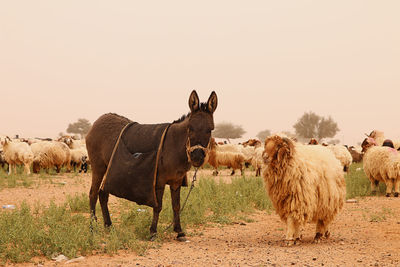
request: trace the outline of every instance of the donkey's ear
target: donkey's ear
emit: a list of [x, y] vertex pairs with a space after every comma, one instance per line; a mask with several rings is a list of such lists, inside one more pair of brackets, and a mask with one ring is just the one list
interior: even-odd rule
[[215, 91], [213, 91], [210, 96], [207, 102], [207, 109], [210, 113], [214, 113], [215, 109], [216, 110], [218, 103], [217, 95], [216, 95]]
[[191, 112], [195, 112], [195, 111], [199, 110], [199, 98], [196, 91], [194, 90], [193, 90], [189, 98], [189, 107], [191, 111]]

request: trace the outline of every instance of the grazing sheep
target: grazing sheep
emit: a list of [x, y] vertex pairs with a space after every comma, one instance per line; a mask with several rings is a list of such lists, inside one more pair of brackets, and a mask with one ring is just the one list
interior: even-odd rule
[[5, 161], [9, 164], [9, 169], [8, 174], [11, 174], [13, 169], [15, 174], [17, 174], [16, 165], [24, 165], [24, 170], [26, 174], [30, 175], [30, 166], [33, 161], [33, 155], [32, 151], [30, 147], [27, 143], [23, 142], [12, 141], [9, 137], [6, 137], [4, 141], [1, 142], [3, 148]]
[[[343, 146], [329, 145], [324, 143], [321, 145], [327, 148], [328, 148], [341, 163], [343, 167], [343, 172], [348, 172], [350, 164], [353, 162], [353, 158], [350, 152], [348, 151], [347, 146]], [[318, 145], [318, 141], [314, 138], [311, 138], [308, 144], [309, 145]]]
[[386, 196], [390, 197], [394, 184], [394, 196], [398, 198], [400, 191], [400, 154], [397, 150], [393, 149], [394, 148], [378, 146], [373, 138], [365, 138], [362, 144], [364, 155], [363, 159], [363, 163], [364, 171], [371, 183], [371, 190], [374, 195], [376, 192], [376, 186], [381, 182], [386, 183]]
[[85, 147], [82, 147], [78, 148], [69, 150], [71, 151], [71, 164], [74, 168], [74, 170], [75, 172], [77, 167], [79, 169], [83, 163], [82, 158], [85, 157], [87, 158], [88, 154], [87, 150]]
[[85, 140], [79, 140], [72, 138], [74, 137], [68, 136], [63, 136], [59, 138], [58, 141], [63, 142], [71, 149], [76, 149], [84, 147], [86, 148]]
[[352, 156], [348, 150], [345, 146], [337, 145], [328, 145], [327, 147], [341, 163], [344, 172], [348, 172], [349, 171], [349, 167], [351, 164], [353, 160]]
[[33, 173], [39, 173], [41, 168], [43, 168], [47, 171], [52, 168], [56, 168], [57, 173], [59, 173], [62, 167], [65, 166], [67, 167], [67, 170], [70, 170], [70, 163], [71, 157], [70, 150], [67, 145], [61, 142], [55, 141], [40, 141], [42, 142], [33, 143], [31, 146], [34, 155], [33, 168]]
[[245, 162], [245, 158], [242, 153], [238, 152], [239, 153], [231, 152], [222, 152], [217, 149], [217, 145], [214, 139], [213, 138], [211, 139], [208, 162], [215, 169], [214, 174], [217, 175], [218, 173], [218, 167], [221, 166], [225, 166], [233, 169], [231, 175], [235, 175], [235, 170], [238, 169], [240, 170], [242, 175], [243, 175], [243, 163]]
[[316, 223], [316, 234], [313, 241], [317, 244], [324, 235], [327, 239], [330, 235], [328, 227], [342, 207], [345, 199], [346, 192], [344, 174], [340, 163], [329, 150], [320, 146], [312, 146], [296, 144], [288, 138], [273, 135], [265, 140], [263, 156], [264, 161], [263, 174], [266, 189], [268, 193], [276, 211], [282, 220], [287, 226], [286, 239], [287, 245], [292, 245], [301, 239], [300, 229], [305, 223], [310, 222]]

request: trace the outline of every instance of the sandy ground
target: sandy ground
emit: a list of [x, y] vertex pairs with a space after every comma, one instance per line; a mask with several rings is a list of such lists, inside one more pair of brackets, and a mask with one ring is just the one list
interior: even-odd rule
[[[189, 235], [194, 232], [201, 233], [189, 237], [189, 242], [183, 243], [173, 239], [165, 241], [160, 247], [148, 250], [144, 256], [140, 256], [122, 251], [117, 255], [111, 257], [107, 255], [97, 255], [86, 257], [82, 260], [74, 263], [56, 263], [47, 259], [40, 266], [150, 266], [302, 266], [400, 266], [400, 198], [370, 197], [358, 199], [358, 203], [346, 203], [343, 209], [331, 226], [331, 238], [318, 244], [311, 244], [316, 226], [308, 224], [302, 232], [303, 239], [301, 244], [290, 247], [284, 246], [285, 226], [274, 212], [270, 214], [259, 212], [252, 216], [254, 222], [236, 224], [220, 227], [196, 229], [186, 229]], [[42, 182], [40, 186], [35, 185], [31, 188], [13, 188], [0, 190], [0, 204], [19, 204], [23, 201], [33, 204], [39, 201], [44, 204], [52, 200], [58, 203], [62, 203], [66, 200], [66, 196], [78, 193], [88, 193], [90, 185], [90, 176], [83, 174], [77, 177], [55, 177], [52, 182]], [[223, 173], [223, 181], [229, 181], [228, 171]], [[116, 203], [117, 199], [111, 196], [110, 203]], [[36, 264], [30, 263], [17, 266], [33, 266]]]

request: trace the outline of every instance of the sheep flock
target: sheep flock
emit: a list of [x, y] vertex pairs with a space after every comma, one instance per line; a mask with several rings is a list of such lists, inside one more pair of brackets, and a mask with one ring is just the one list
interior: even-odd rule
[[[33, 138], [28, 139], [22, 138], [11, 138], [7, 136], [2, 136], [0, 139], [0, 167], [4, 170], [8, 169], [8, 174], [17, 173], [17, 165], [21, 165], [24, 166], [24, 173], [28, 175], [31, 173], [31, 167], [34, 174], [43, 170], [47, 172], [54, 169], [58, 174], [64, 166], [66, 172], [70, 172], [74, 167], [74, 170], [81, 169], [82, 165], [89, 162], [86, 146], [84, 140], [75, 139], [70, 136], [65, 136], [61, 137], [57, 140]], [[87, 168], [82, 171], [86, 172]]]
[[[247, 168], [254, 171], [254, 176], [262, 176], [266, 190], [277, 213], [286, 225], [286, 242], [288, 246], [298, 243], [301, 238], [301, 228], [307, 223], [316, 223], [314, 242], [318, 243], [321, 239], [330, 237], [329, 226], [343, 206], [346, 194], [345, 176], [353, 162], [362, 162], [364, 172], [371, 185], [371, 192], [375, 193], [380, 182], [386, 184], [386, 197], [398, 197], [400, 193], [400, 141], [386, 138], [383, 132], [374, 129], [363, 141], [361, 145], [355, 146], [319, 144], [317, 139], [311, 138], [309, 142], [303, 143], [282, 134], [271, 135], [264, 140], [251, 139], [240, 144], [228, 144], [224, 142], [217, 142], [214, 138], [210, 138], [207, 166], [211, 167], [214, 175], [221, 175], [220, 171], [221, 167], [229, 168], [232, 176], [239, 171], [242, 176]], [[10, 175], [17, 172], [16, 165], [22, 165], [25, 174], [38, 173], [42, 170], [48, 172], [54, 169], [58, 174], [63, 167], [68, 172], [72, 171], [87, 172], [90, 161], [86, 148], [85, 140], [81, 140], [67, 136], [62, 136], [56, 140], [33, 138], [28, 139], [0, 136], [0, 167]]]

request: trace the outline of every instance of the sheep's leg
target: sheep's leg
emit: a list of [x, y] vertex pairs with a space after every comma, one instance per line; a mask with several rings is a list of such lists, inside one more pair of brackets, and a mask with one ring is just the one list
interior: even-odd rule
[[372, 179], [371, 182], [371, 193], [372, 195], [376, 195], [376, 188], [379, 184], [379, 181], [377, 180]]
[[400, 180], [399, 178], [395, 180], [394, 186], [395, 194], [394, 192], [394, 197], [399, 197], [400, 189]]
[[392, 192], [393, 186], [393, 179], [388, 179], [386, 182], [386, 197], [390, 197]]
[[27, 175], [31, 174], [30, 173], [30, 165], [28, 163], [24, 163], [24, 168]]
[[287, 224], [286, 241], [285, 239], [287, 247], [288, 246], [291, 246], [295, 244], [300, 240], [300, 236], [299, 234], [300, 230], [300, 226], [298, 222], [296, 221], [295, 221], [291, 216], [287, 218]]
[[9, 168], [8, 173], [8, 175], [12, 174], [13, 166], [14, 165], [9, 163], [8, 170]]
[[232, 169], [231, 175], [232, 177], [235, 173], [235, 169], [233, 167]]
[[13, 173], [16, 174], [17, 174], [17, 165], [15, 164], [13, 164]]
[[218, 168], [215, 168], [214, 172], [213, 170], [213, 175], [216, 176], [218, 175]]
[[319, 243], [322, 237], [324, 236], [329, 239], [330, 233], [328, 230], [328, 225], [329, 223], [325, 221], [325, 222], [322, 220], [318, 220], [316, 227], [316, 235], [315, 235], [313, 243]]

